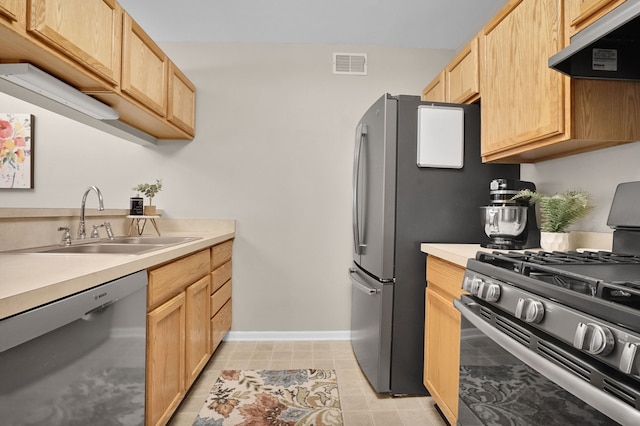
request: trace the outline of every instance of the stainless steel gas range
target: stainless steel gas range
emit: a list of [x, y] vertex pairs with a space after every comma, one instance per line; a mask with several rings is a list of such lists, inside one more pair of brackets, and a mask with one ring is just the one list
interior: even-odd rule
[[462, 288], [470, 293], [453, 302], [462, 315], [459, 403], [458, 424], [463, 425], [606, 425], [613, 424], [640, 425], [640, 181], [618, 185], [607, 224], [615, 228], [613, 252], [584, 251], [556, 252], [533, 251], [480, 253], [468, 261]]

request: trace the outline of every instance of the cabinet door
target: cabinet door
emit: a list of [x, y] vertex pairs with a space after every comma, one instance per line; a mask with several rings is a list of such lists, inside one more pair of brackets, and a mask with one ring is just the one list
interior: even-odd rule
[[12, 23], [15, 22], [21, 23], [23, 26], [26, 21], [26, 8], [27, 0], [0, 0], [0, 18], [1, 18]]
[[147, 314], [147, 354], [146, 399], [146, 426], [164, 425], [173, 413], [182, 399], [185, 391], [185, 294], [181, 293]]
[[427, 285], [425, 305], [426, 312], [425, 319], [425, 342], [424, 383], [434, 399], [451, 424], [456, 424], [458, 412], [458, 402], [460, 330], [461, 315], [453, 306], [453, 299], [458, 297], [463, 293], [461, 286], [464, 275], [464, 268], [433, 256], [427, 256]]
[[433, 81], [423, 89], [421, 99], [424, 101], [441, 102], [445, 102], [445, 72], [443, 69]]
[[210, 335], [210, 276], [207, 276], [186, 288], [186, 387], [190, 387], [204, 367], [209, 359], [210, 351], [210, 345], [209, 341]]
[[122, 75], [121, 90], [162, 117], [166, 117], [167, 107], [167, 91], [168, 59], [166, 55], [133, 19], [126, 12], [124, 14], [122, 65]]
[[445, 69], [446, 77], [446, 102], [459, 103], [470, 103], [476, 100], [480, 97], [479, 66], [479, 37], [476, 37], [466, 46], [460, 52], [449, 64]]
[[30, 15], [28, 30], [63, 54], [69, 56], [108, 81], [114, 84], [118, 84], [120, 80], [122, 21], [122, 7], [114, 0], [30, 0]]
[[569, 35], [570, 36], [580, 31], [613, 9], [627, 0], [565, 0], [565, 13], [567, 18]]
[[510, 148], [565, 133], [564, 106], [564, 82], [562, 74], [548, 68], [548, 58], [562, 47], [560, 4], [558, 0], [522, 0], [509, 3], [511, 8], [498, 15], [483, 31], [483, 56], [481, 77], [482, 97], [482, 157]]
[[182, 72], [173, 63], [169, 61], [168, 99], [167, 120], [191, 135], [194, 135], [195, 123], [195, 98], [196, 88]]
[[425, 354], [424, 383], [434, 399], [451, 424], [455, 424], [457, 419], [458, 405], [460, 330], [460, 313], [452, 306], [452, 301], [427, 288], [426, 297]]

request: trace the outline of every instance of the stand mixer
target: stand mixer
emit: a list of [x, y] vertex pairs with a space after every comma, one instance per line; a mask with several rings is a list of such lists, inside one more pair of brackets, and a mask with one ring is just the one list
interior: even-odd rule
[[481, 219], [486, 235], [492, 240], [481, 243], [482, 247], [507, 250], [518, 250], [540, 246], [540, 234], [537, 224], [534, 206], [529, 205], [528, 199], [511, 199], [522, 189], [536, 190], [535, 185], [531, 182], [509, 179], [500, 178], [490, 181], [490, 205], [481, 207]]

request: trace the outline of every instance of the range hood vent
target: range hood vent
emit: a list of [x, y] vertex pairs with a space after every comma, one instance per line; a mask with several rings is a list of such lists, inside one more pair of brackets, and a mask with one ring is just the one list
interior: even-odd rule
[[158, 144], [158, 140], [154, 137], [131, 126], [119, 120], [119, 113], [107, 105], [92, 97], [57, 79], [51, 75], [28, 63], [21, 63], [17, 64], [0, 64], [0, 92], [48, 110], [126, 140], [142, 145], [150, 146]]
[[548, 62], [549, 67], [574, 78], [617, 80], [640, 80], [640, 0], [627, 0], [625, 3], [605, 15], [585, 29], [571, 38], [570, 45], [551, 57]]
[[114, 120], [119, 118], [119, 113], [106, 105], [59, 80], [36, 67], [27, 63], [18, 63], [14, 64], [0, 64], [0, 78], [4, 79], [69, 107], [97, 119], [104, 120]]

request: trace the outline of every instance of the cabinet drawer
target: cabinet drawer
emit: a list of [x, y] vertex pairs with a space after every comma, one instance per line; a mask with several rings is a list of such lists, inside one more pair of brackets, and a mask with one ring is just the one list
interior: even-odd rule
[[428, 256], [427, 261], [426, 274], [428, 285], [432, 290], [443, 292], [452, 297], [457, 298], [464, 293], [461, 288], [464, 275], [465, 268], [436, 257]]
[[186, 286], [197, 281], [207, 275], [210, 270], [210, 251], [207, 249], [152, 270], [149, 272], [148, 299], [147, 303], [148, 307], [152, 307], [178, 293], [184, 290]]
[[225, 303], [231, 298], [232, 292], [232, 281], [226, 281], [228, 282], [217, 291], [211, 295], [211, 301], [210, 312], [212, 317], [216, 315], [216, 314]]
[[211, 274], [212, 280], [212, 285], [211, 292], [213, 293], [225, 283], [231, 279], [232, 273], [232, 261], [229, 261], [224, 264], [218, 268], [214, 270]]
[[211, 320], [211, 353], [215, 350], [222, 340], [227, 332], [231, 329], [232, 321], [232, 303], [230, 299], [218, 312]]
[[232, 249], [233, 239], [214, 246], [211, 250], [211, 266], [213, 270], [217, 268], [232, 258]]

